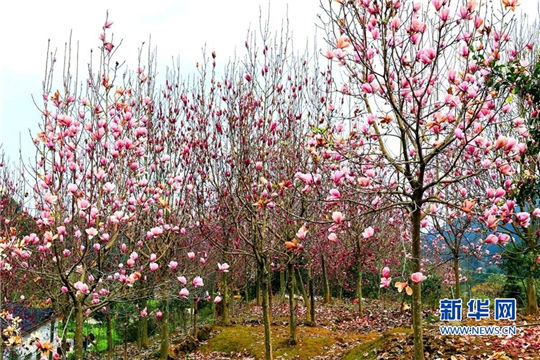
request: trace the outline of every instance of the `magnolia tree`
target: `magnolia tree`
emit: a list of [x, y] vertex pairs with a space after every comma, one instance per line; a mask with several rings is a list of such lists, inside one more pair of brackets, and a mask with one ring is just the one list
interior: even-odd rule
[[[209, 94], [213, 95], [202, 106], [198, 116], [206, 121], [207, 137], [209, 145], [207, 172], [213, 195], [222, 206], [222, 214], [227, 217], [235, 231], [230, 238], [234, 243], [225, 250], [231, 254], [241, 252], [255, 260], [257, 272], [257, 283], [261, 285], [263, 320], [265, 327], [265, 355], [267, 359], [273, 358], [270, 338], [271, 284], [270, 280], [272, 256], [281, 259], [287, 266], [289, 274], [289, 292], [292, 292], [297, 255], [302, 249], [302, 240], [307, 232], [302, 220], [310, 211], [301, 193], [292, 188], [295, 174], [306, 166], [309, 160], [301, 154], [310, 120], [318, 114], [316, 105], [313, 112], [309, 111], [312, 91], [319, 88], [316, 77], [310, 75], [309, 61], [293, 54], [286, 33], [272, 38], [267, 30], [263, 30], [259, 45], [251, 35], [245, 45], [247, 53], [243, 60], [227, 65], [222, 81], [210, 80]], [[290, 343], [296, 343], [294, 297], [290, 295]]]
[[[501, 152], [522, 145], [522, 150], [514, 159], [512, 165], [516, 175], [512, 181], [505, 181], [500, 188], [489, 188], [486, 193], [491, 202], [491, 206], [485, 210], [482, 219], [493, 232], [486, 237], [485, 242], [500, 245], [503, 249], [502, 258], [520, 262], [520, 275], [526, 278], [527, 312], [535, 315], [538, 311], [537, 282], [540, 264], [540, 192], [540, 168], [539, 164], [540, 134], [539, 125], [540, 103], [540, 87], [538, 81], [540, 73], [540, 62], [538, 58], [538, 45], [530, 41], [537, 39], [538, 29], [538, 22], [525, 31], [517, 34], [521, 47], [512, 50], [509, 55], [509, 63], [496, 69], [493, 82], [496, 87], [506, 91], [511, 90], [513, 94], [506, 98], [505, 112], [510, 121], [499, 128], [496, 146]], [[518, 139], [525, 139], [526, 144], [516, 144]]]
[[[193, 184], [190, 176], [189, 157], [190, 135], [175, 126], [176, 119], [168, 94], [155, 94], [155, 68], [150, 56], [146, 66], [140, 62], [135, 73], [123, 71], [114, 59], [115, 47], [108, 32], [111, 22], [107, 21], [103, 27], [97, 67], [90, 63], [87, 79], [82, 83], [78, 82], [77, 73], [72, 71], [71, 52], [66, 52], [62, 90], [54, 90], [53, 76], [56, 59], [54, 55], [49, 58], [43, 87], [41, 131], [35, 136], [36, 152], [34, 193], [39, 231], [24, 237], [25, 245], [33, 249], [28, 270], [55, 283], [55, 289], [67, 295], [75, 313], [75, 358], [83, 358], [83, 319], [95, 310], [104, 310], [110, 302], [127, 297], [126, 292], [144, 277], [167, 265], [159, 262], [170, 261], [168, 270], [174, 270], [174, 258], [180, 255], [177, 247], [186, 218], [184, 208]], [[202, 286], [202, 279], [198, 277], [192, 280], [195, 287]]]
[[[422, 274], [421, 239], [422, 222], [431, 204], [442, 204], [469, 212], [475, 204], [466, 196], [461, 199], [445, 199], [440, 190], [488, 171], [497, 171], [503, 176], [512, 175], [513, 169], [509, 162], [519, 150], [514, 147], [510, 154], [497, 151], [494, 129], [499, 123], [509, 121], [502, 115], [504, 99], [490, 81], [494, 68], [506, 62], [505, 50], [512, 48], [508, 18], [508, 6], [480, 4], [473, 0], [465, 1], [434, 0], [429, 2], [387, 1], [332, 2], [325, 8], [329, 20], [327, 24], [329, 42], [333, 45], [326, 55], [341, 65], [346, 78], [343, 84], [343, 92], [349, 95], [356, 106], [348, 121], [361, 129], [361, 136], [339, 150], [357, 161], [375, 164], [376, 173], [384, 173], [375, 191], [375, 183], [367, 184], [360, 190], [379, 198], [387, 197], [392, 205], [407, 209], [409, 216], [411, 244], [414, 350], [415, 359], [423, 359], [421, 282], [426, 277]], [[370, 206], [375, 208], [384, 206], [373, 201]]]
[[[431, 261], [430, 267], [444, 269], [440, 274], [445, 278], [443, 282], [453, 285], [452, 293], [455, 298], [461, 298], [460, 282], [466, 281], [466, 277], [462, 273], [460, 263], [467, 258], [480, 260], [484, 249], [481, 237], [484, 232], [484, 226], [478, 218], [478, 209], [482, 209], [486, 205], [485, 188], [490, 182], [489, 173], [484, 174], [460, 183], [449, 186], [440, 192], [447, 201], [457, 202], [461, 198], [468, 198], [471, 205], [471, 210], [465, 207], [459, 208], [442, 204], [432, 204], [427, 211], [427, 216], [424, 221], [427, 222], [425, 237], [429, 243], [423, 245], [424, 252]], [[448, 267], [444, 266], [448, 263]]]

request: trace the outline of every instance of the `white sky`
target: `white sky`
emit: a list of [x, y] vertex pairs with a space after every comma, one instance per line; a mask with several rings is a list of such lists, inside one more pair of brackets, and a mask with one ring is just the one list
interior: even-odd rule
[[[33, 104], [31, 95], [40, 98], [48, 38], [61, 55], [71, 29], [74, 42], [79, 41], [81, 57], [80, 69], [85, 69], [90, 48], [96, 49], [100, 42], [98, 38], [108, 9], [115, 41], [123, 40], [117, 59], [125, 59], [129, 69], [137, 65], [137, 52], [142, 42], [152, 36], [152, 47], [157, 47], [158, 72], [163, 73], [173, 58], [179, 58], [182, 70], [188, 72], [201, 57], [201, 49], [206, 44], [207, 51], [215, 50], [218, 55], [218, 63], [225, 64], [228, 58], [243, 51], [243, 45], [248, 28], [258, 29], [260, 7], [267, 14], [269, 0], [145, 0], [97, 0], [86, 2], [70, 0], [3, 1], [0, 7], [0, 31], [2, 35], [2, 49], [0, 59], [0, 143], [11, 161], [18, 157], [19, 137], [25, 159], [33, 155], [33, 146], [27, 129], [35, 133], [40, 120], [39, 113]], [[296, 48], [304, 48], [308, 39], [312, 42], [318, 21], [317, 14], [321, 12], [318, 0], [270, 0], [271, 27], [277, 31], [288, 9], [291, 30]]]
[[[163, 73], [166, 66], [171, 64], [171, 59], [179, 56], [182, 69], [188, 72], [201, 57], [201, 48], [206, 44], [207, 51], [217, 51], [219, 63], [224, 64], [235, 50], [242, 51], [247, 28], [258, 29], [259, 7], [266, 13], [268, 0], [100, 0], [85, 2], [73, 0], [9, 0], [0, 4], [0, 32], [2, 36], [2, 49], [0, 57], [0, 144], [10, 159], [15, 161], [20, 146], [25, 159], [33, 155], [33, 146], [27, 129], [35, 133], [40, 119], [39, 114], [32, 101], [31, 96], [40, 97], [47, 43], [51, 38], [52, 49], [57, 48], [60, 55], [72, 29], [74, 41], [79, 41], [82, 56], [88, 54], [89, 49], [97, 47], [100, 42], [98, 38], [108, 9], [116, 44], [119, 38], [124, 40], [118, 59], [124, 58], [129, 68], [134, 68], [137, 60], [137, 48], [152, 35], [152, 46], [158, 49], [158, 72]], [[320, 24], [316, 14], [322, 13], [318, 0], [270, 0], [270, 15], [273, 29], [278, 30], [287, 9], [296, 49], [304, 48], [307, 40], [312, 41], [315, 35], [315, 24]], [[534, 16], [540, 0], [521, 0], [521, 8]], [[326, 48], [319, 36], [318, 48]], [[80, 67], [84, 69], [88, 59], [83, 58]]]

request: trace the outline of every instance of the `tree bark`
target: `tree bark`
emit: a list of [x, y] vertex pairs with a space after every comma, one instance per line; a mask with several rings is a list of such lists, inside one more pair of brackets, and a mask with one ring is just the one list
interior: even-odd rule
[[286, 289], [286, 281], [285, 270], [281, 270], [279, 275], [280, 283], [280, 289], [279, 294], [280, 298], [280, 302], [283, 302], [284, 297]]
[[168, 304], [168, 300], [166, 297], [162, 302], [162, 307], [163, 307], [160, 330], [160, 359], [164, 360], [168, 358], [169, 350], [169, 319]]
[[261, 291], [261, 275], [260, 270], [257, 270], [256, 275], [256, 306], [261, 306], [262, 302]]
[[294, 267], [291, 261], [287, 264], [288, 276], [288, 280], [287, 287], [289, 298], [289, 339], [288, 341], [289, 345], [296, 345], [297, 341], [296, 328], [296, 320], [295, 307], [294, 294], [295, 282]]
[[107, 346], [107, 359], [110, 360], [113, 358], [114, 348], [114, 346], [112, 334], [112, 324], [110, 310], [111, 312], [110, 308], [106, 315], [106, 326]]
[[269, 290], [268, 292], [269, 284], [268, 285], [269, 278], [268, 273], [266, 267], [266, 262], [264, 261], [258, 264], [260, 277], [261, 291], [262, 299], [263, 317], [265, 340], [265, 360], [272, 360], [273, 358], [271, 339], [271, 328], [270, 311]]
[[315, 314], [315, 297], [314, 280], [313, 278], [311, 264], [308, 268], [308, 282], [310, 301], [310, 313], [309, 324], [310, 326], [314, 326], [316, 325]]
[[193, 320], [192, 327], [193, 327], [192, 331], [192, 335], [194, 339], [197, 339], [198, 333], [198, 304], [196, 299], [194, 299], [193, 302]]
[[83, 308], [81, 303], [78, 300], [75, 304], [75, 322], [74, 347], [74, 354], [75, 360], [83, 360], [84, 356], [83, 351], [83, 339], [84, 335], [83, 333], [84, 319]]
[[460, 283], [459, 264], [459, 259], [457, 255], [458, 254], [454, 254], [453, 263], [453, 268], [455, 279], [455, 298], [458, 299], [461, 297], [460, 287]]
[[362, 263], [360, 259], [361, 258], [357, 258], [357, 269], [356, 290], [356, 297], [358, 300], [358, 311], [360, 316], [363, 316], [363, 303], [362, 296], [363, 298], [362, 289]]
[[[49, 340], [51, 344], [54, 344], [55, 337], [55, 333], [56, 327], [55, 329], [56, 320], [56, 316], [53, 312], [53, 315], [50, 329]], [[49, 360], [53, 360], [53, 352], [52, 352], [50, 353], [49, 354]], [[3, 350], [1, 349], [0, 349], [1, 352]], [[54, 350], [56, 350], [55, 348]]]
[[330, 304], [331, 302], [331, 296], [330, 289], [327, 272], [326, 266], [325, 259], [323, 255], [321, 255], [321, 262], [323, 281], [323, 289], [324, 299], [323, 303], [326, 304]]
[[[412, 283], [413, 294], [412, 295], [412, 318], [414, 337], [414, 360], [424, 360], [424, 354], [422, 332], [422, 310], [421, 287], [421, 283], [416, 284]], [[421, 204], [418, 202], [414, 202], [414, 207], [411, 212], [412, 242], [412, 266], [413, 272], [421, 272], [421, 239], [420, 235], [421, 217]]]
[[230, 326], [229, 308], [229, 304], [231, 300], [230, 297], [228, 283], [228, 274], [224, 273], [222, 278], [223, 290], [223, 303], [222, 320], [222, 324], [226, 326]]
[[527, 309], [529, 314], [537, 314], [538, 312], [537, 290], [536, 289], [536, 279], [531, 275], [530, 274], [527, 280], [527, 297], [528, 305]]
[[[148, 328], [148, 318], [143, 316], [142, 321], [142, 326], [141, 331], [142, 331], [141, 335], [142, 335], [141, 341], [143, 349], [147, 349], [149, 347]], [[142, 303], [143, 308], [147, 307], [147, 299], [144, 299]]]
[[272, 272], [268, 271], [266, 277], [267, 284], [268, 300], [268, 304], [269, 314], [270, 324], [273, 320], [273, 302], [272, 285], [271, 276]]
[[301, 272], [299, 268], [296, 268], [295, 271], [297, 282], [297, 288], [299, 288], [305, 305], [307, 308], [308, 313], [309, 311], [310, 305], [309, 301], [309, 297], [307, 291], [306, 291], [303, 279]]

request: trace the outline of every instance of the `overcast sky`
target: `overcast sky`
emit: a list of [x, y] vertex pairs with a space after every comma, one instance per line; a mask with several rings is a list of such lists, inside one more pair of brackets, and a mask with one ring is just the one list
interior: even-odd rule
[[[85, 2], [70, 0], [12, 0], [3, 2], [0, 8], [0, 29], [2, 36], [2, 50], [0, 58], [0, 143], [9, 157], [13, 160], [18, 156], [19, 138], [25, 159], [33, 155], [33, 146], [27, 129], [35, 133], [40, 120], [39, 113], [33, 104], [31, 95], [40, 97], [47, 43], [51, 39], [52, 48], [58, 49], [60, 54], [72, 29], [74, 41], [79, 41], [82, 56], [88, 54], [89, 49], [99, 46], [98, 37], [108, 9], [110, 20], [114, 22], [112, 29], [116, 39], [123, 39], [120, 55], [131, 69], [135, 66], [137, 58], [137, 48], [152, 35], [152, 45], [158, 48], [158, 72], [164, 72], [165, 67], [171, 64], [171, 59], [179, 56], [182, 69], [188, 72], [201, 57], [201, 48], [206, 44], [208, 51], [215, 50], [223, 64], [237, 50], [242, 50], [247, 28], [257, 28], [260, 8], [267, 12], [268, 0], [112, 0], [97, 0]], [[288, 9], [291, 30], [297, 48], [303, 48], [308, 40], [313, 40], [320, 10], [319, 0], [270, 0], [270, 14], [273, 30], [278, 28]], [[536, 8], [540, 0], [521, 0], [521, 8], [532, 14], [538, 14]], [[81, 65], [87, 64], [84, 56]], [[319, 40], [319, 48], [325, 46]]]
[[[248, 28], [258, 28], [259, 9], [268, 14], [268, 0], [155, 0], [151, 1], [129, 0], [96, 0], [87, 2], [68, 0], [44, 0], [26, 1], [3, 1], [0, 7], [0, 28], [2, 35], [2, 53], [0, 57], [0, 143], [8, 156], [14, 161], [18, 154], [20, 137], [24, 158], [33, 155], [33, 146], [27, 129], [35, 133], [40, 120], [39, 113], [33, 104], [31, 96], [40, 97], [48, 38], [60, 55], [72, 29], [74, 42], [78, 40], [82, 55], [86, 56], [91, 48], [96, 49], [100, 42], [99, 35], [108, 9], [115, 40], [124, 39], [118, 55], [126, 60], [126, 64], [132, 69], [136, 66], [138, 47], [152, 35], [152, 47], [157, 47], [158, 61], [158, 72], [164, 72], [166, 66], [171, 64], [172, 58], [179, 58], [182, 69], [188, 72], [201, 57], [201, 50], [205, 43], [208, 51], [216, 50], [220, 61], [224, 63], [237, 50], [241, 52]], [[287, 11], [290, 19], [290, 26], [296, 46], [304, 48], [307, 40], [313, 41], [319, 11], [319, 0], [271, 0], [270, 5], [271, 28], [277, 30]], [[83, 57], [82, 65], [86, 64], [88, 57]]]

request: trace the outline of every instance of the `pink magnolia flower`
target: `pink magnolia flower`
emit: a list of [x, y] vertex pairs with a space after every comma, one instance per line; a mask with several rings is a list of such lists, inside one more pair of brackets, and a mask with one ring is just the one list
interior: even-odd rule
[[328, 240], [333, 241], [331, 242], [336, 242], [337, 240], [337, 236], [336, 234], [332, 232], [332, 234], [331, 232], [328, 236]]
[[440, 11], [439, 16], [442, 21], [445, 22], [449, 19], [450, 11], [451, 10], [447, 7], [445, 8], [444, 8]]
[[411, 275], [411, 280], [415, 283], [420, 283], [426, 279], [427, 277], [422, 274], [424, 273], [420, 272], [416, 272], [412, 274]]
[[390, 277], [386, 278], [385, 277], [381, 278], [381, 282], [380, 287], [383, 288], [389, 287], [391, 284], [391, 279]]
[[175, 270], [177, 268], [178, 264], [176, 261], [170, 261], [169, 266], [170, 269]]
[[532, 216], [539, 217], [540, 217], [540, 208], [535, 208], [532, 214], [534, 215]]
[[147, 130], [146, 127], [138, 127], [135, 131], [135, 135], [137, 138], [148, 135], [147, 134]]
[[497, 228], [499, 221], [495, 215], [492, 214], [488, 216], [487, 221], [487, 225], [488, 227], [493, 229]]
[[79, 209], [84, 210], [88, 209], [90, 206], [90, 202], [87, 200], [83, 198], [84, 199], [79, 199], [77, 202]]
[[337, 170], [332, 173], [332, 179], [336, 184], [340, 184], [343, 176], [345, 175], [344, 171], [340, 170]]
[[517, 218], [519, 222], [522, 227], [528, 227], [530, 224], [530, 214], [527, 212], [521, 212], [516, 214], [516, 218]]
[[188, 252], [187, 255], [190, 260], [193, 260], [195, 256], [195, 253], [193, 252]]
[[182, 298], [187, 298], [189, 296], [189, 292], [186, 288], [182, 288], [179, 293], [179, 297]]
[[261, 171], [263, 167], [263, 165], [261, 161], [257, 161], [255, 164], [255, 167], [257, 171]]
[[140, 317], [144, 317], [143, 318], [147, 316], [147, 307], [145, 307], [140, 313]]
[[149, 264], [150, 271], [156, 271], [159, 267], [160, 266], [156, 263], [153, 262]]
[[200, 260], [199, 260], [202, 265], [204, 265], [206, 263], [206, 259], [202, 257], [201, 256]]
[[500, 198], [505, 196], [506, 195], [506, 191], [504, 189], [500, 188], [499, 187], [496, 191], [494, 196], [497, 198]]
[[492, 234], [491, 234], [486, 237], [485, 242], [487, 244], [497, 244], [499, 240], [499, 239], [496, 235]]
[[441, 7], [442, 7], [445, 2], [446, 1], [440, 0], [433, 0], [432, 3], [432, 4], [435, 8], [436, 11], [439, 11]]
[[96, 251], [99, 251], [101, 247], [102, 246], [98, 243], [94, 243], [93, 245], [93, 249]]
[[89, 228], [84, 231], [87, 233], [89, 239], [91, 239], [96, 236], [98, 232], [97, 229], [96, 229], [92, 227]]
[[305, 226], [303, 226], [297, 231], [296, 236], [297, 236], [299, 240], [304, 240], [306, 238], [307, 234], [307, 230]]
[[382, 270], [382, 277], [387, 278], [389, 278], [390, 274], [390, 270], [389, 267], [384, 267]]
[[362, 234], [362, 235], [365, 239], [369, 239], [369, 238], [373, 237], [374, 233], [374, 229], [370, 226], [371, 227], [366, 228]]
[[103, 189], [106, 193], [110, 193], [115, 189], [115, 185], [109, 182], [108, 182], [103, 185]]
[[161, 319], [163, 317], [163, 313], [160, 311], [159, 310], [156, 314], [156, 318], [159, 319]]
[[216, 296], [213, 301], [215, 304], [220, 303], [222, 301], [222, 297], [218, 296]]
[[510, 238], [511, 237], [507, 234], [499, 234], [498, 238], [498, 242], [503, 245], [507, 244], [509, 242]]
[[78, 281], [73, 285], [75, 289], [82, 293], [87, 294], [89, 291], [88, 285], [80, 281]]
[[61, 292], [64, 293], [68, 293], [68, 288], [66, 286], [62, 286], [61, 288]]
[[218, 268], [220, 272], [229, 272], [229, 270], [230, 266], [226, 263], [220, 264], [219, 262], [218, 264]]
[[72, 193], [75, 193], [76, 192], [78, 188], [76, 184], [71, 183], [67, 185], [68, 190]]
[[197, 276], [193, 279], [192, 283], [195, 288], [199, 287], [204, 286], [203, 279], [201, 277]]
[[179, 276], [178, 278], [177, 276], [177, 280], [184, 285], [188, 284], [187, 283], [187, 279], [183, 276]]
[[329, 191], [330, 194], [333, 199], [339, 199], [341, 196], [340, 192], [339, 191], [339, 190], [334, 188]]
[[149, 260], [152, 262], [156, 260], [157, 259], [157, 255], [154, 253], [153, 252], [150, 256]]
[[335, 223], [338, 224], [342, 223], [344, 217], [342, 213], [338, 211], [336, 211], [332, 213], [332, 218]]

